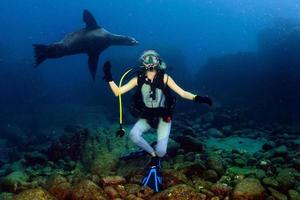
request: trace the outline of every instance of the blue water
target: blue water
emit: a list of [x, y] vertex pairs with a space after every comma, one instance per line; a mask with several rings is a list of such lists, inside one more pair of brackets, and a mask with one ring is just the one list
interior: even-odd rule
[[[113, 71], [117, 79], [125, 68], [136, 65], [138, 56], [146, 49], [157, 49], [172, 69], [170, 72], [187, 90], [191, 87], [194, 92], [207, 93], [215, 98], [218, 103], [222, 105], [233, 99], [231, 95], [221, 97], [217, 94], [226, 93], [227, 88], [222, 88], [223, 83], [213, 77], [204, 83], [204, 87], [195, 85], [191, 80], [197, 81], [200, 71], [207, 63], [215, 58], [247, 52], [257, 52], [261, 50], [258, 41], [259, 34], [264, 30], [270, 28], [275, 28], [271, 35], [275, 38], [272, 42], [282, 39], [286, 30], [285, 22], [294, 24], [291, 29], [297, 28], [300, 21], [300, 3], [296, 0], [281, 1], [277, 0], [256, 1], [250, 0], [206, 0], [200, 1], [192, 0], [188, 1], [172, 0], [138, 0], [126, 1], [116, 0], [90, 1], [78, 0], [74, 1], [58, 0], [29, 0], [25, 2], [21, 0], [1, 0], [0, 5], [0, 71], [2, 75], [0, 81], [0, 107], [3, 113], [20, 112], [34, 110], [39, 106], [65, 104], [63, 103], [77, 104], [81, 103], [103, 105], [111, 101], [112, 95], [101, 79], [102, 75], [101, 66], [105, 60], [111, 60], [114, 66]], [[32, 68], [34, 63], [32, 44], [37, 43], [48, 44], [60, 40], [68, 33], [84, 27], [82, 16], [83, 8], [91, 11], [100, 25], [111, 32], [135, 37], [141, 44], [135, 47], [111, 47], [101, 55], [98, 67], [97, 80], [92, 82], [87, 66], [87, 55], [78, 55], [45, 61], [37, 70]], [[299, 81], [295, 77], [287, 86], [294, 89], [289, 94], [293, 95], [297, 90]], [[275, 80], [274, 88], [290, 81], [289, 75], [283, 79]], [[260, 70], [253, 77], [262, 77], [270, 72]], [[241, 100], [234, 104], [240, 104], [250, 97], [239, 96]], [[268, 105], [272, 98], [261, 102], [256, 98], [259, 104]], [[291, 99], [289, 105], [299, 105], [297, 99]], [[234, 68], [243, 71], [242, 63]], [[250, 88], [253, 93], [260, 87], [259, 83], [254, 89]], [[298, 73], [299, 69], [293, 67], [290, 71]], [[227, 77], [226, 70], [223, 70], [220, 75]], [[219, 88], [210, 93], [210, 88]], [[273, 99], [281, 98], [276, 94]], [[271, 88], [273, 83], [267, 80]], [[297, 106], [294, 111], [299, 112]], [[260, 54], [260, 58], [266, 58]], [[287, 114], [283, 107], [283, 113]], [[285, 86], [282, 90], [287, 91]], [[250, 85], [252, 80], [249, 78]]]

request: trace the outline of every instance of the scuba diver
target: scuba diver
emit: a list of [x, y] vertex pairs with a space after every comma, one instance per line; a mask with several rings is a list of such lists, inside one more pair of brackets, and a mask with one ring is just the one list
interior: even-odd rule
[[[172, 118], [174, 108], [176, 100], [174, 96], [171, 95], [171, 90], [178, 94], [182, 98], [194, 101], [198, 103], [205, 103], [212, 107], [212, 100], [207, 96], [200, 96], [184, 90], [175, 83], [171, 76], [165, 73], [167, 65], [156, 51], [152, 50], [146, 50], [141, 56], [139, 60], [140, 65], [138, 74], [124, 85], [119, 84], [119, 87], [113, 80], [111, 70], [112, 66], [108, 60], [103, 66], [104, 75], [103, 79], [107, 81], [113, 93], [117, 96], [121, 97], [121, 95], [137, 87], [137, 89], [132, 101], [131, 112], [134, 116], [139, 118], [131, 130], [129, 136], [133, 142], [151, 155], [151, 160], [149, 164], [145, 175], [142, 181], [142, 185], [152, 188], [155, 192], [159, 192], [162, 186], [161, 165], [161, 158], [166, 154], [169, 136], [171, 128]], [[157, 129], [157, 142], [154, 148], [142, 137], [142, 134], [152, 128]], [[119, 134], [124, 135], [125, 131], [121, 126]]]

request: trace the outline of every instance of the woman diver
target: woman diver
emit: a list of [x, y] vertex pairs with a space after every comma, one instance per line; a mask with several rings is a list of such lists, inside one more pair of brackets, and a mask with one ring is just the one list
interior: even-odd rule
[[[175, 101], [170, 92], [170, 89], [183, 98], [200, 103], [205, 103], [212, 106], [212, 101], [209, 97], [197, 95], [184, 90], [175, 83], [173, 79], [169, 75], [165, 73], [166, 64], [155, 50], [147, 50], [140, 56], [140, 73], [129, 81], [127, 84], [119, 87], [113, 80], [111, 72], [111, 66], [110, 62], [106, 62], [103, 67], [104, 74], [104, 78], [108, 83], [113, 93], [118, 96], [131, 90], [135, 87], [137, 87], [137, 93], [134, 95], [132, 113], [139, 118], [131, 130], [129, 136], [134, 143], [149, 153], [152, 157], [146, 174], [142, 181], [142, 184], [151, 188], [156, 192], [160, 191], [162, 183], [160, 159], [166, 154], [168, 141], [171, 128], [172, 116], [172, 111], [174, 107]], [[151, 128], [157, 129], [157, 143], [154, 149], [142, 136], [142, 134]]]

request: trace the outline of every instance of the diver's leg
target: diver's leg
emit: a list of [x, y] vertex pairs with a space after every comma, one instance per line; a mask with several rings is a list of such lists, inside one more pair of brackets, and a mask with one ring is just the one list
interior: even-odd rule
[[171, 128], [171, 122], [166, 122], [161, 118], [160, 118], [157, 131], [158, 137], [157, 136], [156, 154], [157, 156], [162, 157], [166, 154], [167, 150], [168, 141]]
[[151, 128], [149, 124], [147, 123], [146, 119], [139, 119], [135, 124], [131, 130], [129, 135], [132, 141], [137, 145], [152, 155], [155, 155], [155, 151], [154, 150], [149, 144], [142, 136], [143, 132], [144, 132], [150, 129]]

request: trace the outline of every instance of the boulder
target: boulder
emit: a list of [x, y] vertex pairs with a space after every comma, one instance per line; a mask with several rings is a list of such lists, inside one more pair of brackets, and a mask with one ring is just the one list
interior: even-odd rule
[[222, 158], [220, 156], [216, 155], [210, 155], [208, 158], [207, 163], [207, 167], [208, 169], [212, 169], [216, 171], [219, 175], [223, 175], [224, 171], [225, 171]]
[[83, 149], [86, 141], [90, 134], [90, 131], [87, 129], [82, 129], [80, 130], [72, 133], [68, 133], [64, 135], [51, 145], [49, 149], [47, 151], [47, 155], [50, 160], [54, 161], [63, 160], [66, 158], [70, 158], [73, 160], [78, 160], [81, 158]]
[[126, 184], [124, 185], [125, 189], [126, 190], [128, 194], [135, 194], [133, 195], [137, 194], [141, 187], [141, 186], [137, 184], [133, 184], [129, 183], [131, 184]]
[[219, 179], [219, 177], [216, 171], [211, 169], [204, 171], [201, 177], [205, 180], [215, 182]]
[[286, 146], [284, 145], [282, 145], [274, 149], [274, 152], [275, 156], [283, 156], [287, 154], [288, 152], [288, 150]]
[[197, 193], [195, 189], [191, 187], [184, 184], [180, 184], [169, 188], [161, 192], [154, 195], [150, 200], [205, 200], [207, 196], [200, 193]]
[[298, 191], [294, 190], [289, 190], [288, 193], [289, 199], [292, 200], [299, 200], [300, 198], [300, 193]]
[[28, 175], [25, 172], [21, 171], [15, 171], [7, 175], [1, 179], [1, 186], [5, 191], [14, 192], [14, 193], [18, 191], [19, 191], [20, 187], [22, 189], [24, 189], [23, 186], [28, 184], [27, 183], [27, 182], [29, 179]]
[[102, 188], [101, 188], [93, 182], [89, 180], [83, 180], [74, 187], [71, 193], [70, 198], [72, 200], [107, 200], [106, 194], [105, 193]]
[[108, 186], [104, 188], [104, 192], [106, 193], [110, 200], [111, 199], [115, 199], [120, 197], [120, 196], [115, 188], [111, 186]]
[[203, 152], [204, 148], [204, 146], [201, 140], [195, 137], [193, 137], [189, 135], [185, 136], [184, 134], [184, 136], [180, 136], [176, 137], [176, 143], [177, 141], [186, 152], [192, 151], [193, 152]]
[[225, 196], [229, 196], [230, 195], [232, 191], [232, 187], [231, 187], [226, 184], [220, 183], [216, 183], [214, 184], [213, 184], [210, 190], [215, 194], [213, 195], [215, 195], [221, 198], [221, 199], [225, 197]]
[[71, 193], [71, 185], [67, 180], [67, 179], [60, 175], [51, 175], [46, 182], [45, 186], [48, 191], [49, 192], [58, 199], [61, 200], [66, 200], [69, 196]]
[[13, 200], [13, 194], [11, 193], [0, 193], [0, 200]]
[[175, 169], [183, 173], [187, 176], [190, 177], [194, 175], [199, 176], [201, 175], [206, 168], [204, 164], [199, 160], [200, 161], [192, 162], [186, 162], [182, 163], [176, 168]]
[[14, 197], [14, 200], [46, 200], [58, 200], [48, 192], [43, 189], [39, 187], [39, 188], [32, 189], [26, 190], [22, 192]]
[[145, 199], [150, 199], [151, 195], [152, 196], [154, 192], [155, 191], [148, 187], [143, 187], [145, 186], [141, 187], [139, 191], [138, 191], [136, 195], [138, 198]]
[[265, 143], [262, 147], [263, 150], [267, 151], [273, 148], [275, 148], [276, 144], [274, 141], [269, 141]]
[[276, 179], [278, 182], [280, 186], [280, 190], [284, 192], [286, 192], [294, 186], [296, 181], [294, 173], [294, 170], [290, 169], [284, 169], [280, 171], [277, 176]]
[[232, 196], [232, 199], [235, 200], [265, 200], [265, 190], [258, 179], [252, 178], [245, 178], [235, 186]]
[[270, 187], [268, 187], [268, 189], [272, 196], [275, 197], [276, 200], [288, 200], [287, 196], [284, 194], [283, 194], [276, 190]]
[[32, 151], [34, 152], [26, 153], [25, 152], [24, 157], [26, 161], [27, 165], [33, 166], [37, 164], [44, 165], [47, 161], [47, 156], [37, 151]]
[[232, 126], [231, 125], [227, 125], [222, 127], [222, 131], [227, 135], [229, 135], [232, 131]]
[[208, 131], [208, 135], [212, 137], [221, 138], [219, 137], [224, 137], [224, 134], [219, 130], [215, 128], [210, 128]]
[[275, 178], [271, 177], [267, 177], [262, 180], [264, 185], [269, 186], [276, 188], [280, 185], [279, 184], [277, 180]]
[[163, 172], [163, 178], [164, 176], [163, 183], [163, 188], [167, 188], [172, 186], [188, 182], [188, 180], [184, 173], [181, 172], [176, 170], [166, 170], [164, 171]]
[[120, 176], [105, 176], [107, 177], [102, 177], [100, 181], [102, 186], [103, 187], [115, 185], [122, 185], [126, 183], [126, 181], [124, 177]]

